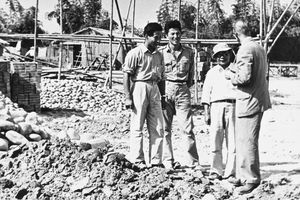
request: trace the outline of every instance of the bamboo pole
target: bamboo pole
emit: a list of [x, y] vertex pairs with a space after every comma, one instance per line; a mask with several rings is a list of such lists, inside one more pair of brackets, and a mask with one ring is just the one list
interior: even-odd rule
[[[126, 20], [124, 26], [122, 28], [122, 36], [125, 36], [125, 33], [126, 29], [129, 16], [131, 4], [132, 2], [132, 0], [131, 0], [129, 6], [126, 17]], [[113, 62], [113, 66], [114, 64], [115, 63], [119, 52], [122, 44], [122, 40], [120, 40], [118, 45], [117, 50], [114, 57]], [[117, 0], [115, 1], [116, 3], [117, 5]]]
[[297, 12], [297, 11], [300, 7], [300, 4], [299, 4], [292, 15], [290, 16], [288, 20], [285, 24], [281, 30], [278, 34], [277, 36], [268, 50], [267, 54], [269, 54], [271, 50], [279, 38], [280, 36], [283, 32], [289, 23]]
[[[273, 17], [274, 9], [274, 4], [275, 0], [272, 0], [271, 8], [270, 13], [271, 11], [269, 20], [267, 30], [266, 34], [267, 33], [271, 32], [270, 31]], [[265, 42], [264, 47], [267, 53], [268, 49], [268, 46], [269, 38], [266, 38]]]
[[[60, 41], [59, 50], [59, 61], [58, 76], [59, 81], [61, 78], [62, 62], [62, 55], [63, 45], [62, 41]], [[62, 4], [63, 3], [62, 0], [60, 0], [60, 33], [62, 36], [63, 32], [63, 23]]]
[[36, 0], [36, 4], [35, 15], [35, 19], [34, 34], [34, 60], [32, 61], [36, 62], [37, 58], [37, 30], [38, 22], [37, 24], [38, 20], [38, 10], [39, 0]]
[[[195, 50], [194, 63], [195, 67], [194, 65], [194, 91], [195, 89], [194, 94], [195, 104], [199, 103], [198, 102], [198, 72], [197, 74], [198, 70], [198, 52], [197, 45], [198, 45], [196, 42], [195, 46]], [[197, 9], [196, 18], [197, 16], [196, 21], [196, 34], [195, 39], [198, 39], [198, 31], [199, 17], [200, 1], [201, 0], [197, 0]]]
[[195, 48], [194, 46], [195, 55], [194, 56], [194, 78], [193, 76], [194, 80], [194, 96], [195, 104], [199, 103], [198, 102], [198, 78], [197, 69], [197, 65], [198, 61], [197, 63], [198, 54], [197, 43]]
[[[115, 2], [116, 6], [119, 19], [121, 27], [122, 31], [124, 27], [120, 11], [118, 3], [118, 0], [115, 0]], [[126, 50], [128, 50], [127, 45], [127, 43], [125, 39], [124, 38], [124, 42], [125, 44]], [[130, 5], [129, 9], [130, 9], [132, 0], [130, 1]], [[125, 36], [124, 33], [125, 35], [125, 31], [123, 34], [122, 32], [122, 36]], [[129, 11], [128, 12], [129, 14]], [[128, 17], [127, 18], [128, 20]]]
[[265, 40], [265, 41], [269, 39], [272, 34], [279, 23], [285, 14], [288, 10], [290, 6], [291, 6], [294, 1], [295, 0], [291, 0], [290, 4], [289, 4], [279, 18], [273, 26], [269, 33], [266, 35]]
[[134, 37], [134, 33], [135, 19], [135, 14], [136, 4], [136, 0], [133, 0], [133, 4], [132, 19], [132, 31], [131, 31], [132, 33], [132, 37]]
[[270, 16], [268, 25], [267, 29], [267, 33], [270, 31], [272, 23], [274, 11], [275, 0], [272, 0], [272, 2], [270, 10]]
[[266, 0], [263, 0], [263, 25], [264, 29], [263, 33], [263, 37], [264, 39], [267, 33], [266, 17], [267, 13], [266, 12]]
[[199, 35], [198, 30], [199, 26], [198, 28], [199, 22], [199, 14], [200, 4], [200, 0], [197, 0], [197, 6], [196, 21], [196, 28], [195, 35], [195, 39], [198, 39], [198, 33]]
[[109, 73], [109, 87], [111, 90], [112, 86], [112, 69], [113, 65], [112, 67], [113, 63], [112, 50], [113, 46], [112, 48], [113, 32], [113, 6], [114, 0], [111, 0], [111, 8], [110, 12], [111, 10], [110, 23], [110, 66], [109, 70], [110, 68]]
[[260, 34], [259, 35], [260, 39], [260, 43], [262, 46], [263, 34], [263, 1], [265, 0], [261, 0], [260, 5]]
[[181, 0], [179, 0], [178, 3], [178, 21], [182, 20], [181, 19]]
[[[110, 39], [110, 36], [87, 35], [82, 35], [62, 34], [64, 35], [56, 34], [39, 34], [37, 39], [40, 40], [49, 40], [54, 41], [52, 40], [67, 41], [87, 41], [98, 42], [109, 43]], [[238, 42], [234, 39], [199, 39], [183, 38], [182, 40], [181, 38], [181, 43], [187, 44], [185, 43], [194, 44], [199, 43], [199, 42], [203, 44], [216, 44], [220, 42], [225, 42], [229, 44], [238, 44]], [[9, 38], [14, 39], [34, 39], [34, 34], [6, 34], [0, 33], [0, 38], [4, 38], [5, 39]], [[117, 43], [122, 40], [125, 39], [132, 40], [133, 42], [142, 43], [144, 42], [144, 38], [140, 37], [128, 37], [114, 36], [114, 40], [113, 41]], [[160, 43], [167, 43], [168, 41], [167, 39], [163, 38]], [[258, 36], [253, 40], [259, 40]]]

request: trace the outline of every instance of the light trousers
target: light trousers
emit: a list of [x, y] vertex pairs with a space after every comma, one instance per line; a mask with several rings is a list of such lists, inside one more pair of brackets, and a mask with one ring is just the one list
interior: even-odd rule
[[180, 151], [184, 152], [184, 159], [182, 164], [188, 166], [194, 166], [198, 164], [199, 160], [198, 152], [197, 152], [195, 136], [193, 132], [194, 125], [193, 123], [191, 105], [191, 95], [189, 89], [186, 84], [179, 84], [171, 82], [166, 82], [166, 93], [167, 97], [166, 102], [166, 108], [163, 112], [164, 120], [165, 131], [163, 153], [163, 163], [168, 165], [173, 163], [174, 159], [172, 143], [172, 130], [173, 116], [176, 115], [179, 126], [181, 131], [182, 136], [182, 140], [180, 148]]
[[142, 133], [145, 121], [147, 121], [147, 127], [149, 135], [149, 153], [148, 157], [149, 161], [149, 164], [162, 164], [162, 156], [163, 134], [164, 133], [163, 126], [163, 117], [161, 105], [161, 96], [157, 84], [154, 82], [135, 82], [132, 89], [133, 100], [134, 106], [132, 110], [131, 116], [130, 129], [130, 143], [129, 160], [134, 163], [137, 162], [145, 161], [144, 151], [143, 146], [143, 133]]
[[[235, 104], [226, 102], [217, 102], [211, 104], [210, 109], [211, 118], [210, 133], [211, 148], [212, 156], [210, 173], [216, 173], [222, 176], [222, 174], [225, 178], [232, 175], [235, 176], [236, 158], [235, 132]], [[223, 142], [225, 138], [227, 151], [224, 175], [223, 174]]]

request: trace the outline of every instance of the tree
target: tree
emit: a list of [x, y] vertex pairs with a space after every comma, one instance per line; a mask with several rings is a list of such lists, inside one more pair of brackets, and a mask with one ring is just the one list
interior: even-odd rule
[[[224, 37], [228, 38], [232, 31], [232, 24], [230, 20], [226, 19], [224, 15], [225, 11], [221, 8], [222, 6], [222, 0], [202, 0], [199, 13], [199, 22], [198, 26], [199, 34], [200, 38], [224, 38]], [[195, 30], [197, 11], [196, 6], [188, 2], [184, 2], [181, 6], [181, 20], [183, 32], [183, 37], [187, 37], [191, 38], [195, 37]], [[164, 25], [166, 21], [170, 20], [177, 19], [178, 8], [173, 5], [178, 5], [178, 0], [164, 0], [159, 8], [157, 17], [159, 22]]]
[[[22, 15], [23, 16], [18, 22], [13, 25], [10, 26], [11, 31], [15, 33], [32, 34], [34, 33], [35, 27], [35, 14], [36, 10], [35, 7], [31, 7], [25, 11]], [[38, 21], [37, 33], [41, 34], [46, 32], [40, 28], [40, 21]]]
[[[3, 10], [1, 10], [0, 14], [0, 20], [1, 24], [0, 29], [2, 32], [13, 33], [34, 33], [35, 19], [35, 13], [36, 11], [35, 7], [31, 7], [28, 9], [24, 9], [20, 3], [16, 0], [6, 0], [5, 4], [6, 4], [9, 13], [7, 13]], [[41, 29], [41, 23], [42, 22], [38, 21], [37, 33], [44, 33], [44, 30]]]
[[[63, 10], [63, 33], [72, 33], [78, 31], [83, 28], [88, 27], [93, 27], [100, 28], [109, 29], [110, 22], [109, 13], [102, 9], [101, 1], [97, 0], [84, 0], [82, 4], [80, 0], [62, 0]], [[48, 16], [49, 19], [56, 18], [58, 23], [60, 24], [60, 3], [56, 5], [55, 10], [49, 13]], [[116, 28], [118, 24], [114, 20], [113, 27]]]
[[176, 2], [174, 0], [170, 1], [166, 0], [167, 1], [163, 1], [159, 8], [159, 10], [157, 12], [157, 18], [159, 23], [164, 27], [166, 21], [167, 21], [175, 19], [174, 13], [171, 8], [171, 5], [173, 9], [173, 6]]
[[[187, 2], [185, 2], [185, 3], [181, 5], [181, 21], [183, 33], [183, 37], [194, 37], [195, 33], [195, 25], [194, 23], [196, 15], [195, 16], [196, 10], [196, 9], [191, 3]], [[173, 20], [178, 19], [178, 0], [164, 0], [160, 6], [159, 10], [157, 12], [157, 18], [159, 23], [164, 27], [165, 23], [170, 20]]]
[[259, 9], [256, 4], [254, 0], [236, 0], [236, 2], [237, 3], [233, 4], [233, 18], [234, 20], [238, 19], [242, 19], [246, 20], [250, 23], [251, 29], [251, 35], [253, 36], [257, 36], [258, 33], [259, 35]]

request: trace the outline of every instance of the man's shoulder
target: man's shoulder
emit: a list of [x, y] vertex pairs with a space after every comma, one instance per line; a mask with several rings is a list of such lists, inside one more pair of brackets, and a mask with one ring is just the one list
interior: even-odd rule
[[142, 49], [141, 45], [139, 45], [135, 47], [128, 51], [127, 55], [135, 55], [142, 51]]
[[192, 48], [186, 45], [182, 45], [184, 44], [181, 45], [183, 50], [188, 51], [193, 53], [194, 51]]
[[220, 65], [216, 65], [212, 67], [208, 70], [207, 74], [215, 74], [220, 73], [221, 70], [222, 72], [222, 67]]
[[158, 51], [160, 52], [164, 51], [168, 49], [168, 45], [166, 45], [158, 47]]

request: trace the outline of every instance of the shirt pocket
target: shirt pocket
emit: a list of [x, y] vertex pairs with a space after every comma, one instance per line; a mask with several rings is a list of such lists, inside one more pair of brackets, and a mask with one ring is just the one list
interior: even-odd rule
[[172, 63], [170, 62], [168, 63], [166, 63], [165, 66], [165, 73], [171, 72], [172, 70]]
[[179, 73], [184, 73], [188, 72], [190, 63], [191, 62], [187, 59], [182, 59], [179, 64], [179, 68], [178, 69]]

